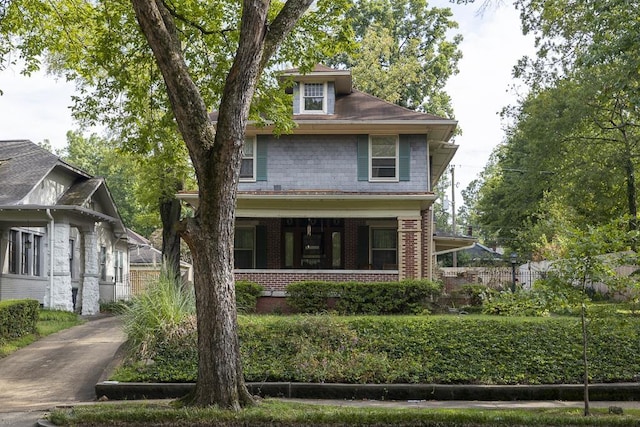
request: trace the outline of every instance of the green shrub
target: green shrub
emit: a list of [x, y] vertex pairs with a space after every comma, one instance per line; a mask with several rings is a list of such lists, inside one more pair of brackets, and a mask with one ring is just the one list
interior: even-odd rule
[[485, 300], [491, 298], [491, 296], [495, 295], [499, 292], [482, 284], [464, 284], [456, 291], [462, 296], [466, 298], [471, 306], [474, 307], [482, 306]]
[[519, 290], [516, 292], [505, 291], [495, 294], [489, 294], [483, 305], [483, 313], [492, 315], [513, 316], [548, 316], [552, 314], [573, 314], [577, 312], [578, 306], [582, 301], [578, 290], [565, 286], [560, 286], [556, 283], [557, 279], [549, 279], [536, 282], [531, 290]]
[[[293, 283], [287, 286], [287, 303], [297, 312], [318, 314], [334, 309], [341, 314], [412, 314], [423, 313], [428, 307], [429, 303], [441, 295], [443, 287], [441, 283], [425, 280], [406, 280], [398, 282], [343, 282], [339, 283], [327, 282], [313, 282], [313, 281]], [[332, 297], [337, 301], [333, 308], [330, 304]]]
[[287, 297], [287, 304], [295, 311], [301, 313], [321, 313], [329, 310], [329, 298], [336, 295], [337, 287], [336, 283], [320, 281], [305, 281], [290, 284], [286, 287]]
[[38, 300], [26, 299], [20, 300], [10, 300], [0, 301], [0, 340], [14, 339], [36, 332], [36, 324], [38, 319], [39, 305]]
[[336, 305], [337, 311], [342, 314], [418, 314], [427, 309], [429, 302], [441, 295], [442, 289], [442, 284], [427, 280], [407, 280], [398, 282], [357, 283], [353, 282], [340, 284], [338, 288], [339, 299]]
[[262, 285], [249, 281], [236, 281], [235, 285], [236, 303], [238, 312], [245, 313], [251, 313], [255, 311], [258, 298], [264, 289]]
[[[245, 377], [247, 381], [375, 383], [510, 384], [537, 384], [582, 383], [582, 340], [579, 320], [571, 317], [525, 318], [478, 316], [302, 316], [239, 316], [239, 332]], [[596, 319], [590, 323], [590, 374], [592, 382], [633, 382], [640, 370], [640, 318], [616, 316]], [[195, 324], [191, 324], [194, 330], [189, 332], [186, 327], [171, 340], [161, 340], [152, 361], [128, 365], [112, 379], [135, 381], [195, 381], [197, 364]]]

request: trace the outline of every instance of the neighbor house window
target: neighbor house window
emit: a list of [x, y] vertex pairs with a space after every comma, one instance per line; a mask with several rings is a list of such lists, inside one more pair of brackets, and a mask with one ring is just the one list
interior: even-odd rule
[[256, 163], [255, 159], [256, 147], [256, 137], [246, 137], [244, 142], [243, 149], [243, 156], [241, 165], [240, 176], [240, 181], [255, 181], [256, 173], [255, 174]]
[[123, 261], [124, 255], [122, 251], [116, 251], [115, 256], [114, 278], [116, 283], [123, 283], [124, 276], [123, 272], [123, 268], [124, 266]]
[[326, 109], [326, 83], [303, 83], [301, 86], [301, 112], [308, 113], [323, 113]]
[[41, 275], [41, 264], [42, 236], [27, 232], [16, 230], [10, 230], [8, 245], [8, 273], [33, 276], [37, 276]]
[[370, 138], [370, 179], [373, 181], [396, 181], [398, 178], [398, 140], [396, 135], [372, 135]]
[[38, 235], [33, 235], [33, 276], [40, 276], [42, 269], [42, 258], [41, 254], [42, 246], [42, 236]]
[[374, 269], [397, 269], [397, 229], [379, 228], [372, 228], [371, 255], [372, 265]]
[[18, 239], [19, 233], [15, 230], [11, 230], [8, 245], [9, 264], [8, 269], [9, 273], [13, 274], [17, 274], [18, 270]]
[[99, 258], [100, 272], [100, 279], [101, 281], [105, 281], [107, 280], [106, 271], [106, 247], [101, 245], [100, 250]]
[[235, 229], [234, 246], [234, 267], [238, 269], [249, 269], [254, 268], [254, 263], [255, 233], [255, 228], [251, 227], [240, 227]]
[[21, 243], [20, 254], [21, 268], [20, 270], [22, 275], [30, 275], [30, 251], [32, 243], [31, 239], [31, 235], [26, 233], [21, 233]]

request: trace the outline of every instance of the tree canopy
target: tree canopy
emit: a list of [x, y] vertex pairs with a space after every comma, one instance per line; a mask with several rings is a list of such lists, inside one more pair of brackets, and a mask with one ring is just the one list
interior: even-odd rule
[[342, 52], [326, 60], [328, 64], [351, 69], [355, 88], [404, 107], [447, 117], [453, 117], [450, 98], [444, 90], [447, 80], [458, 72], [457, 64], [462, 55], [457, 47], [463, 38], [459, 35], [450, 36], [450, 32], [458, 27], [456, 22], [452, 20], [452, 11], [447, 8], [430, 7], [427, 0], [357, 0], [347, 15], [352, 27], [356, 43], [354, 51]]
[[505, 110], [505, 116], [511, 120], [504, 143], [494, 153], [495, 163], [487, 168], [475, 207], [478, 219], [483, 227], [494, 232], [502, 244], [524, 253], [543, 253], [539, 250], [561, 236], [568, 225], [581, 226], [603, 224], [622, 215], [629, 215], [631, 229], [636, 227], [638, 189], [635, 180], [639, 151], [638, 69], [639, 61], [636, 53], [640, 47], [636, 36], [639, 23], [623, 18], [637, 14], [638, 4], [621, 1], [588, 1], [578, 2], [561, 0], [549, 2], [523, 0], [516, 3], [520, 9], [524, 31], [535, 33], [538, 50], [536, 58], [523, 58], [515, 69], [516, 76], [523, 78], [530, 86], [530, 93], [515, 106]]

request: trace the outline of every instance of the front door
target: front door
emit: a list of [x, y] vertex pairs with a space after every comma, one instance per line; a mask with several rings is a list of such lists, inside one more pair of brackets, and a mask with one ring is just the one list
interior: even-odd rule
[[314, 218], [300, 219], [287, 218], [283, 220], [282, 228], [283, 236], [283, 268], [308, 269], [342, 269], [344, 265], [343, 249], [344, 245], [344, 221], [340, 219]]

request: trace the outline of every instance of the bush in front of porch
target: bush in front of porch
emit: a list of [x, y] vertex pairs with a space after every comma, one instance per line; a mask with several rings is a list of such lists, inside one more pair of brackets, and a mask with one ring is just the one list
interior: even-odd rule
[[335, 312], [344, 315], [369, 314], [376, 315], [399, 314], [425, 314], [429, 312], [442, 294], [443, 287], [442, 283], [428, 280], [405, 280], [397, 282], [338, 282], [308, 281], [293, 283], [287, 286], [287, 304], [299, 313], [318, 313]]

